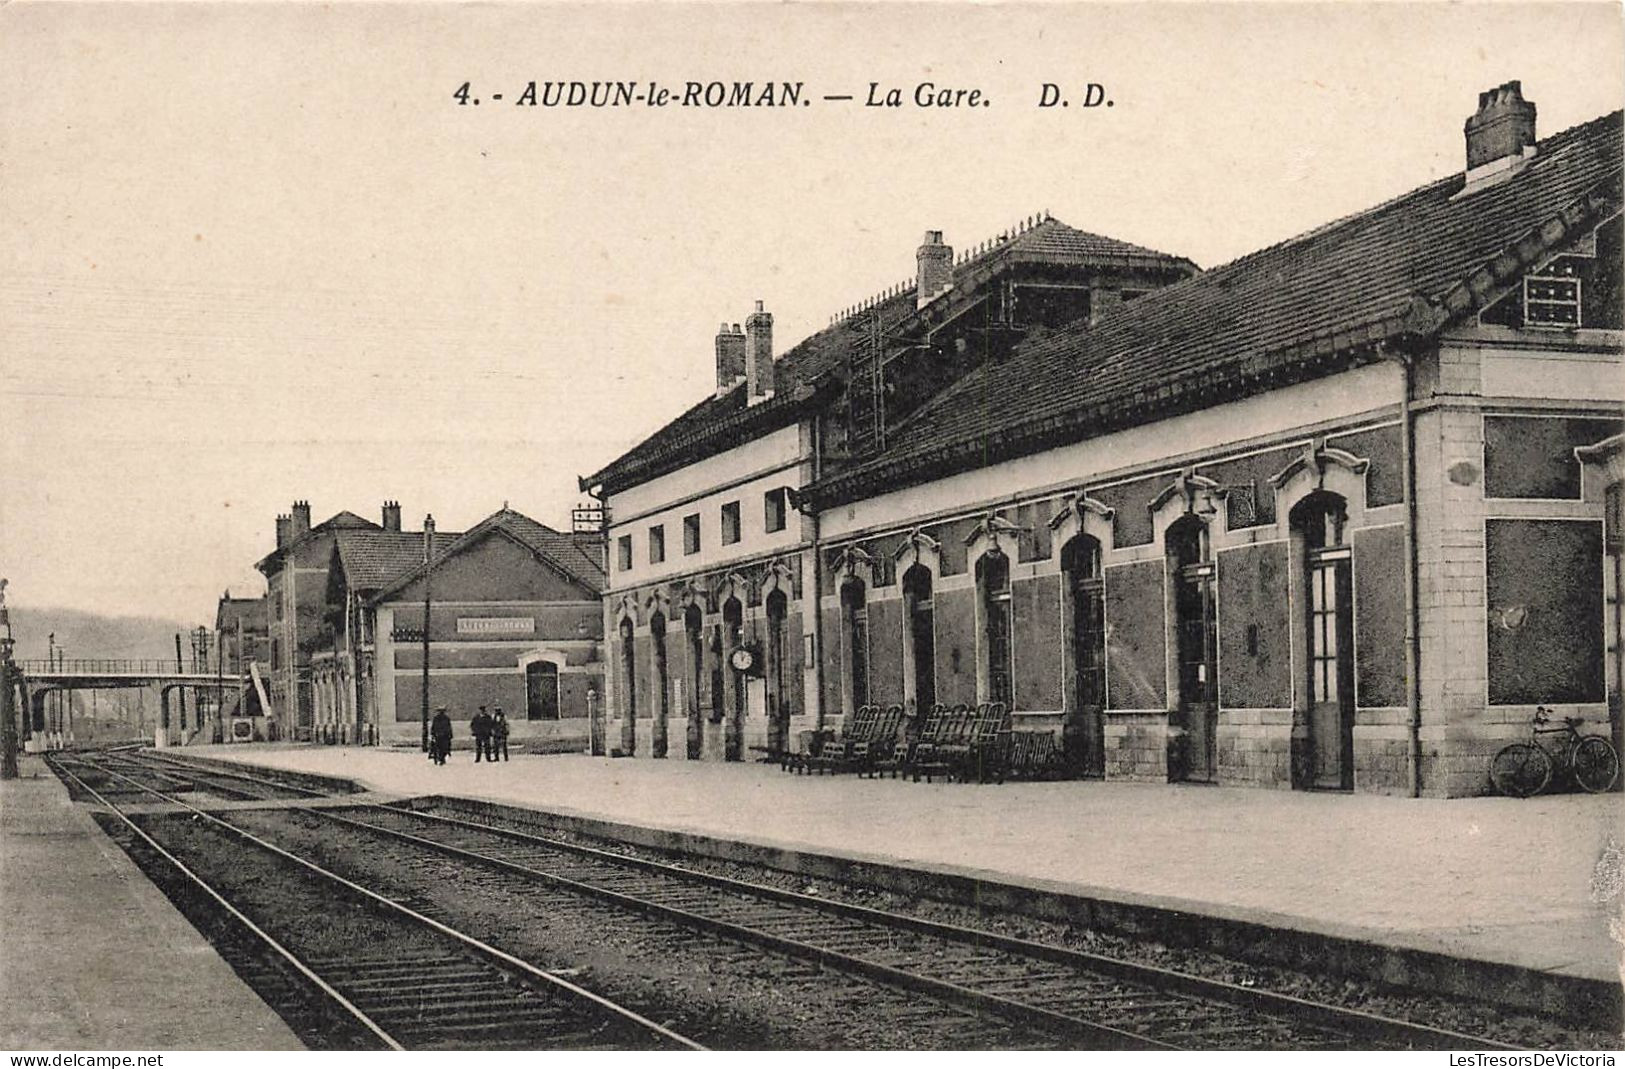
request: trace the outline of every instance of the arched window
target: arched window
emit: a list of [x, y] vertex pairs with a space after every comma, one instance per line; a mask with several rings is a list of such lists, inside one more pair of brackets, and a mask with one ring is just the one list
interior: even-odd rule
[[782, 590], [773, 590], [766, 598], [767, 640], [766, 658], [768, 715], [771, 751], [782, 753], [787, 746], [789, 718], [791, 713], [790, 682], [786, 677], [787, 653], [786, 625], [789, 600]]
[[866, 588], [861, 580], [851, 579], [842, 586], [841, 593], [844, 662], [846, 666], [849, 712], [869, 703], [868, 654], [868, 615], [866, 603]]
[[901, 584], [907, 621], [910, 662], [907, 680], [912, 690], [905, 696], [913, 698], [917, 710], [922, 714], [928, 713], [935, 702], [934, 675], [935, 671], [933, 579], [931, 571], [923, 565], [915, 564], [905, 572]]
[[665, 757], [667, 748], [666, 727], [668, 715], [669, 678], [666, 639], [666, 620], [664, 614], [657, 611], [650, 618], [651, 653], [653, 672], [653, 686], [652, 713], [654, 720], [652, 727], [653, 757]]
[[558, 665], [550, 661], [540, 660], [529, 663], [526, 667], [526, 720], [558, 720], [560, 713]]
[[1012, 609], [1009, 558], [995, 547], [977, 561], [975, 572], [982, 616], [981, 651], [985, 668], [986, 689], [985, 700], [1012, 705], [1013, 696]]

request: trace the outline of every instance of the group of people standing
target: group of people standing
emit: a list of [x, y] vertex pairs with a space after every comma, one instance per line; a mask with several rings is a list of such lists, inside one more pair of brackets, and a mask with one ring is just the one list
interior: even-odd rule
[[[509, 760], [508, 742], [509, 724], [502, 708], [497, 706], [494, 715], [488, 713], [482, 704], [468, 726], [474, 741], [475, 763], [482, 761], [497, 762], [499, 753], [503, 761]], [[444, 765], [451, 750], [453, 727], [446, 706], [439, 706], [430, 727], [430, 755], [435, 764]]]

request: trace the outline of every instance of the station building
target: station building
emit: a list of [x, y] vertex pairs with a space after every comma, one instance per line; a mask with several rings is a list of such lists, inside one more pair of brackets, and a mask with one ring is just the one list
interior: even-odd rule
[[961, 254], [932, 231], [916, 251], [915, 276], [837, 317], [830, 326], [782, 353], [774, 353], [773, 319], [760, 301], [741, 327], [724, 323], [715, 338], [716, 392], [581, 484], [606, 504], [609, 561], [604, 613], [612, 666], [606, 680], [612, 749], [654, 757], [735, 760], [784, 747], [796, 732], [851, 708], [853, 696], [824, 693], [818, 591], [828, 584], [817, 515], [804, 511], [802, 495], [835, 457], [857, 456], [881, 449], [889, 422], [924, 405], [935, 388], [983, 363], [1004, 359], [1024, 338], [1105, 315], [1118, 304], [1196, 273], [1186, 259], [1074, 229], [1054, 219], [1036, 217]]
[[[599, 536], [564, 534], [506, 507], [438, 550], [432, 564], [407, 567], [369, 597], [358, 617], [367, 642], [372, 719], [379, 743], [417, 746], [423, 737], [425, 648], [428, 656], [429, 708], [446, 705], [459, 736], [467, 738], [466, 724], [481, 705], [506, 712], [512, 745], [543, 751], [579, 751], [587, 749], [591, 709], [603, 691], [601, 588], [603, 577]], [[426, 646], [423, 625], [427, 595], [429, 623]]]
[[[1480, 793], [1495, 749], [1525, 732], [1537, 704], [1619, 736], [1621, 487], [1621, 115], [1616, 113], [1538, 141], [1535, 110], [1515, 81], [1482, 94], [1466, 125], [1464, 171], [1208, 272], [1136, 288], [1133, 301], [1096, 301], [1055, 328], [1022, 333], [1001, 287], [952, 276], [945, 300], [966, 300], [985, 329], [946, 349], [933, 346], [930, 289], [909, 314], [888, 320], [884, 301], [834, 329], [879, 340], [806, 376], [786, 367], [794, 392], [752, 405], [737, 389], [704, 404], [590, 479], [611, 508], [610, 702], [634, 751], [649, 713], [702, 710], [772, 708], [774, 663], [787, 666], [791, 719], [831, 727], [862, 703], [1007, 702], [1020, 727], [1055, 730], [1082, 776], [1441, 795]], [[790, 473], [803, 522], [746, 561], [658, 567], [652, 529], [760, 498]], [[765, 642], [765, 702], [749, 700], [759, 671], [748, 655], [730, 670], [729, 649]], [[784, 590], [799, 619], [780, 627], [767, 600]], [[676, 619], [679, 641], [662, 656], [661, 628]], [[794, 407], [794, 436], [771, 410]]]

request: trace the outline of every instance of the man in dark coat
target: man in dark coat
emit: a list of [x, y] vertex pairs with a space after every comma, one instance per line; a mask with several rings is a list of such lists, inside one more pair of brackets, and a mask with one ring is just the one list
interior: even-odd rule
[[445, 706], [439, 706], [430, 726], [430, 744], [431, 757], [437, 765], [444, 765], [451, 748], [452, 732], [452, 725]]
[[490, 761], [495, 762], [500, 754], [503, 761], [509, 760], [508, 747], [509, 723], [502, 708], [498, 706], [491, 721], [491, 728]]
[[470, 731], [474, 738], [475, 750], [475, 763], [479, 763], [483, 758], [489, 759], [491, 755], [489, 750], [492, 727], [492, 721], [483, 704], [472, 720], [470, 726]]

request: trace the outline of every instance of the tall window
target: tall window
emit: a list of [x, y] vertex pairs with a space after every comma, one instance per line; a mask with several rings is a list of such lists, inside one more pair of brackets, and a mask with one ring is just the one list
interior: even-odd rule
[[663, 562], [665, 558], [665, 550], [664, 529], [663, 525], [656, 525], [649, 528], [648, 535], [648, 555], [650, 564], [658, 564]]
[[868, 616], [866, 604], [866, 591], [862, 581], [854, 579], [847, 582], [841, 589], [842, 616], [847, 670], [850, 687], [851, 712], [869, 703], [868, 653]]
[[[742, 753], [741, 730], [745, 713], [746, 693], [746, 674], [731, 668], [731, 664], [728, 671], [732, 682], [724, 739], [724, 760], [739, 760]], [[730, 597], [723, 605], [722, 613], [724, 627], [722, 663], [730, 663], [733, 652], [744, 643], [743, 618], [743, 605], [737, 597]]]
[[771, 748], [782, 752], [787, 745], [788, 721], [791, 709], [790, 696], [790, 681], [786, 678], [787, 646], [786, 628], [788, 600], [783, 590], [773, 590], [766, 599], [767, 636], [766, 654], [768, 713]]
[[934, 674], [934, 606], [931, 571], [922, 565], [914, 564], [903, 576], [901, 585], [908, 622], [908, 636], [911, 655], [911, 675], [915, 708], [922, 713], [928, 712], [935, 703]]
[[653, 666], [653, 687], [652, 714], [656, 721], [654, 736], [658, 744], [656, 756], [664, 756], [664, 726], [669, 713], [668, 705], [669, 683], [666, 638], [666, 619], [662, 613], [656, 612], [650, 618], [651, 647]]
[[764, 493], [764, 529], [768, 532], [777, 532], [785, 529], [787, 512], [787, 496], [785, 488], [779, 487]]
[[1098, 540], [1086, 535], [1080, 535], [1067, 543], [1062, 552], [1062, 566], [1070, 593], [1073, 634], [1073, 655], [1077, 684], [1077, 700], [1081, 707], [1100, 708], [1105, 706], [1105, 630], [1101, 548]]
[[548, 661], [535, 661], [526, 666], [526, 719], [531, 720], [558, 720], [560, 713], [558, 665]]
[[1216, 609], [1213, 594], [1214, 567], [1210, 558], [1208, 529], [1204, 523], [1192, 516], [1177, 521], [1169, 530], [1166, 537], [1177, 575], [1176, 606], [1179, 634], [1181, 701], [1188, 703], [1210, 703], [1215, 701], [1217, 682], [1213, 668], [1216, 656]]
[[1334, 702], [1340, 700], [1341, 664], [1349, 637], [1344, 634], [1347, 614], [1343, 604], [1350, 597], [1345, 589], [1348, 584], [1338, 563], [1349, 559], [1350, 549], [1344, 544], [1346, 517], [1341, 497], [1328, 493], [1315, 493], [1296, 508], [1294, 518], [1301, 524], [1307, 553], [1309, 596], [1310, 689], [1312, 702]]
[[619, 571], [629, 571], [632, 567], [632, 542], [631, 535], [621, 535], [617, 541], [617, 565]]
[[701, 544], [700, 517], [697, 512], [683, 518], [683, 551], [685, 555], [692, 555], [700, 552]]
[[724, 504], [721, 508], [721, 540], [724, 545], [737, 543], [740, 539], [740, 506], [738, 501]]
[[1013, 697], [1012, 607], [1008, 557], [995, 548], [979, 559], [976, 566], [976, 575], [983, 613], [983, 650], [986, 658], [987, 700], [1011, 705]]
[[634, 628], [630, 619], [623, 619], [620, 626], [622, 673], [624, 681], [622, 699], [622, 706], [625, 719], [631, 720], [637, 717], [636, 699], [636, 666], [634, 646]]
[[687, 723], [687, 758], [694, 759], [700, 758], [703, 739], [703, 729], [701, 719], [701, 693], [704, 668], [704, 633], [703, 614], [698, 606], [690, 605], [684, 612], [684, 625], [687, 648], [686, 692], [685, 696]]

